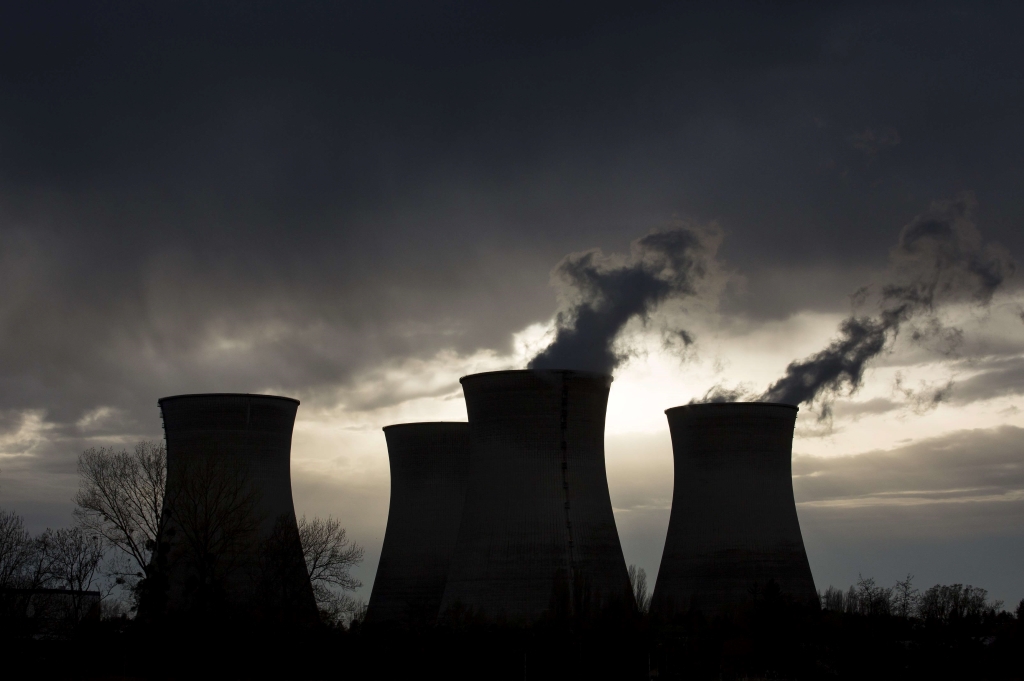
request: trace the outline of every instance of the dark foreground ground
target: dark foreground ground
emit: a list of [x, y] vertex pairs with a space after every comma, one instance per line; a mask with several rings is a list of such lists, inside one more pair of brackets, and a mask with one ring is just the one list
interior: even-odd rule
[[331, 679], [652, 679], [1024, 679], [1024, 623], [1009, 613], [945, 621], [790, 609], [756, 610], [732, 622], [709, 622], [696, 615], [656, 626], [644, 618], [586, 621], [552, 621], [526, 630], [478, 623], [443, 626], [416, 631], [326, 628], [281, 631], [244, 622], [214, 622], [204, 617], [160, 627], [125, 620], [98, 621], [44, 636], [6, 626], [2, 633], [0, 678], [130, 679], [260, 678]]

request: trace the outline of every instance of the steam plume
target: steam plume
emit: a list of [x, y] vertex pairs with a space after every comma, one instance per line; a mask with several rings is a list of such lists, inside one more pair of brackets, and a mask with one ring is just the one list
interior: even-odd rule
[[[695, 295], [702, 281], [715, 270], [714, 256], [720, 241], [719, 233], [690, 227], [684, 227], [662, 232], [654, 232], [633, 242], [629, 258], [604, 256], [599, 249], [567, 255], [554, 270], [553, 277], [561, 280], [573, 294], [569, 309], [558, 314], [555, 340], [528, 364], [530, 369], [571, 369], [610, 373], [627, 357], [614, 351], [613, 345], [622, 328], [633, 318], [646, 319], [657, 306], [667, 299]], [[687, 344], [692, 343], [692, 336], [683, 330], [681, 337]]]
[[949, 378], [943, 385], [922, 383], [921, 388], [916, 390], [907, 386], [902, 373], [897, 371], [893, 386], [893, 392], [901, 394], [909, 408], [916, 414], [922, 414], [937, 407], [948, 399], [955, 386], [955, 379]]
[[953, 352], [962, 338], [961, 330], [943, 326], [937, 315], [937, 305], [951, 302], [966, 302], [987, 307], [996, 290], [1013, 271], [1013, 262], [997, 247], [983, 242], [970, 217], [973, 200], [967, 195], [955, 201], [937, 203], [902, 229], [898, 245], [890, 253], [891, 280], [881, 288], [879, 313], [875, 316], [851, 316], [841, 323], [838, 336], [824, 349], [807, 358], [790, 364], [784, 376], [769, 387], [758, 399], [789, 404], [822, 402], [822, 417], [828, 416], [832, 399], [846, 388], [851, 395], [860, 387], [867, 363], [883, 351], [904, 325], [916, 318], [923, 318], [924, 323], [913, 330], [912, 340], [919, 341], [935, 338], [945, 342], [947, 352]]
[[728, 388], [723, 385], [716, 385], [711, 388], [700, 398], [694, 398], [688, 404], [729, 403], [748, 400], [751, 396], [749, 391], [742, 386], [738, 386], [734, 388]]

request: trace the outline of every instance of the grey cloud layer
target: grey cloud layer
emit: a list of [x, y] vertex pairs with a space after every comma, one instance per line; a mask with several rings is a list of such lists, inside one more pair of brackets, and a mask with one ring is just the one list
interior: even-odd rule
[[801, 503], [848, 502], [898, 504], [966, 500], [1015, 496], [1018, 503], [1024, 498], [1024, 429], [1006, 426], [997, 429], [959, 431], [945, 436], [923, 440], [891, 451], [870, 452], [854, 456], [829, 458], [796, 456], [793, 462], [795, 494]]
[[966, 364], [964, 368], [979, 371], [975, 374], [965, 379], [957, 381], [951, 394], [951, 399], [956, 402], [967, 403], [978, 400], [1017, 395], [1024, 395], [1024, 357], [995, 357], [982, 361]]

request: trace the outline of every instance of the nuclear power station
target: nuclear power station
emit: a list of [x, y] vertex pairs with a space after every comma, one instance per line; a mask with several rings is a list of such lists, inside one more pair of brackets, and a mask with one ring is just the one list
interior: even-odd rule
[[708, 617], [729, 616], [740, 612], [771, 579], [793, 602], [816, 605], [817, 595], [804, 547], [794, 501], [791, 466], [792, 442], [798, 407], [773, 403], [713, 403], [682, 406], [667, 410], [675, 464], [673, 501], [665, 548], [651, 604], [651, 615], [664, 620], [697, 609]]
[[470, 454], [469, 424], [462, 422], [429, 422], [393, 425], [384, 428], [390, 464], [391, 478], [390, 506], [384, 542], [365, 619], [368, 625], [388, 624], [412, 628], [425, 626], [436, 620], [444, 591], [463, 511]]
[[533, 623], [547, 616], [593, 612], [615, 605], [634, 609], [627, 571], [615, 525], [607, 483], [604, 453], [604, 426], [611, 376], [577, 371], [527, 370], [483, 373], [463, 377], [472, 448], [465, 504], [440, 613], [468, 612], [482, 618], [513, 623]]
[[151, 615], [197, 611], [249, 616], [264, 616], [278, 621], [311, 622], [318, 618], [314, 596], [306, 569], [295, 516], [290, 479], [290, 454], [293, 426], [299, 402], [291, 398], [245, 394], [202, 394], [168, 397], [158, 400], [166, 436], [167, 480], [161, 528], [153, 558], [154, 588], [148, 589], [143, 608]]

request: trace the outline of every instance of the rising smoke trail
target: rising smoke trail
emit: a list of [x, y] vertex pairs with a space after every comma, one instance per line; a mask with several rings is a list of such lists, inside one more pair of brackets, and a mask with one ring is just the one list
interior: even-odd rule
[[841, 323], [838, 336], [824, 349], [805, 359], [791, 363], [783, 376], [756, 399], [789, 404], [822, 403], [822, 418], [828, 417], [832, 400], [846, 389], [850, 395], [861, 386], [866, 365], [884, 350], [908, 321], [923, 320], [923, 324], [915, 324], [911, 340], [918, 341], [940, 338], [951, 352], [962, 339], [961, 330], [944, 326], [938, 318], [938, 305], [961, 301], [987, 308], [997, 289], [1013, 271], [1014, 265], [1001, 248], [983, 242], [971, 219], [972, 197], [966, 196], [954, 201], [938, 202], [903, 228], [897, 245], [890, 254], [892, 280], [881, 288], [880, 300], [881, 310], [875, 317], [851, 316]]
[[721, 384], [714, 386], [705, 392], [703, 396], [699, 398], [694, 398], [690, 400], [689, 404], [708, 404], [729, 403], [750, 400], [752, 396], [749, 390], [742, 386], [738, 386], [734, 388], [729, 388]]
[[[716, 268], [714, 257], [720, 241], [717, 231], [683, 227], [667, 231], [654, 232], [632, 243], [630, 258], [603, 256], [599, 249], [568, 255], [554, 270], [553, 277], [562, 281], [574, 295], [569, 309], [558, 314], [556, 336], [550, 345], [531, 360], [528, 367], [532, 369], [570, 369], [610, 373], [627, 357], [614, 350], [615, 340], [626, 324], [634, 318], [646, 319], [657, 306], [668, 299], [695, 295], [705, 279], [712, 275]], [[680, 337], [692, 344], [692, 336], [683, 330]]]

